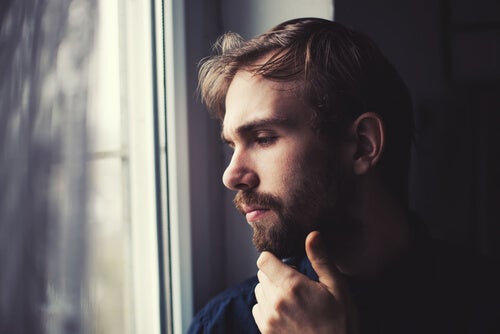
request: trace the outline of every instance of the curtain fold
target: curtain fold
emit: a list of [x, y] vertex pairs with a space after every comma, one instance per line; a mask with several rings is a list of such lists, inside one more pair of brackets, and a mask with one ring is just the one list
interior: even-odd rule
[[95, 0], [18, 0], [2, 2], [0, 10], [0, 268], [0, 333], [83, 333], [85, 304], [82, 297], [85, 289], [86, 181], [86, 157], [87, 153], [86, 122], [88, 75], [88, 64], [92, 51], [96, 12]]

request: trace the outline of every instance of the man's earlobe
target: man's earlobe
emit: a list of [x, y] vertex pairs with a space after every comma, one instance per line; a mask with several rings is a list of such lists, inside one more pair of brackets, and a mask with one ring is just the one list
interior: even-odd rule
[[378, 114], [372, 112], [362, 113], [354, 122], [353, 125], [354, 134], [356, 139], [356, 150], [353, 159], [353, 170], [356, 175], [361, 175], [366, 173], [379, 161], [384, 147], [385, 131], [383, 122], [381, 118]]

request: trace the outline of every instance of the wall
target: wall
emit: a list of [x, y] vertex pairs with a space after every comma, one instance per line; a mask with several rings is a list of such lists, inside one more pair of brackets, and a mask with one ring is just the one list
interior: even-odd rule
[[498, 206], [500, 195], [498, 169], [500, 162], [500, 150], [494, 143], [500, 140], [497, 129], [500, 100], [498, 93], [500, 86], [500, 2], [493, 0], [482, 0], [472, 3], [464, 0], [412, 1], [385, 0], [375, 2], [367, 0], [336, 0], [336, 20], [365, 32], [374, 39], [399, 71], [409, 86], [414, 99], [416, 122], [416, 143], [414, 148], [410, 184], [410, 194], [413, 207], [425, 221], [434, 236], [495, 257], [500, 257], [500, 251], [497, 245], [500, 238], [499, 215], [493, 208]]

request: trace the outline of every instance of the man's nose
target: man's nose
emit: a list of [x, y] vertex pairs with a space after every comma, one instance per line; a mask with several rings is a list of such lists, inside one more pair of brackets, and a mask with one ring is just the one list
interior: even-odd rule
[[228, 166], [225, 171], [223, 175], [223, 182], [226, 187], [232, 190], [249, 190], [256, 187], [259, 182], [258, 176], [248, 160], [249, 158], [245, 154], [235, 151]]

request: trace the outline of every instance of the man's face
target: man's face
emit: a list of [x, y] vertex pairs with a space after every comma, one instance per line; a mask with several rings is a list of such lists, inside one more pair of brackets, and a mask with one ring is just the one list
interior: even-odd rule
[[299, 255], [304, 252], [304, 240], [308, 233], [327, 224], [331, 226], [337, 202], [336, 195], [339, 190], [339, 174], [333, 148], [327, 147], [317, 136], [311, 126], [311, 110], [300, 97], [292, 83], [271, 81], [245, 71], [239, 71], [231, 82], [226, 98], [226, 112], [223, 124], [223, 138], [233, 150], [231, 161], [224, 174], [223, 179], [225, 186], [238, 192], [235, 198], [236, 207], [244, 215], [254, 231], [253, 241], [258, 251], [267, 250], [282, 258]]

